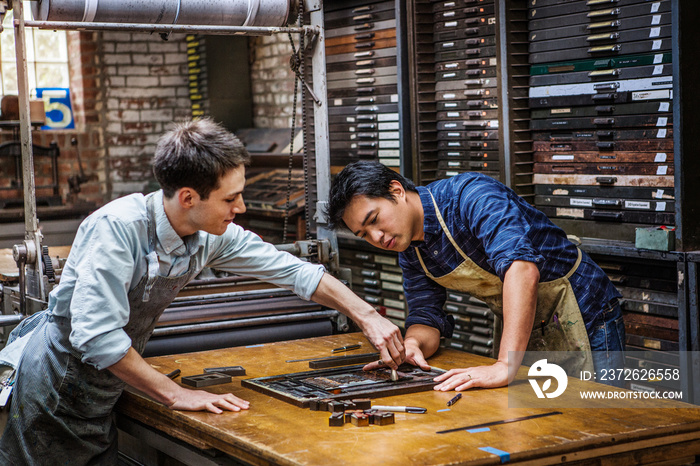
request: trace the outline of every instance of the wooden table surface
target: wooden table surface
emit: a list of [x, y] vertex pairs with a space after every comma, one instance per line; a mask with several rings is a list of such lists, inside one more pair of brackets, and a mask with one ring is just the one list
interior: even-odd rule
[[[205, 388], [213, 392], [230, 392], [252, 403], [249, 411], [219, 414], [172, 411], [130, 389], [125, 392], [117, 406], [117, 413], [139, 421], [156, 430], [180, 439], [200, 449], [216, 449], [254, 464], [379, 464], [396, 465], [465, 464], [474, 465], [501, 464], [501, 457], [487, 451], [491, 448], [510, 453], [509, 463], [537, 464], [588, 463], [591, 459], [606, 456], [610, 464], [635, 464], [666, 461], [700, 454], [700, 408], [677, 402], [662, 402], [663, 408], [644, 408], [649, 402], [611, 400], [602, 408], [517, 408], [509, 408], [508, 388], [463, 391], [463, 398], [446, 411], [446, 403], [456, 393], [431, 391], [374, 399], [372, 404], [420, 406], [429, 409], [426, 414], [395, 413], [395, 425], [359, 427], [350, 424], [340, 427], [328, 427], [329, 413], [310, 411], [242, 387], [240, 379], [307, 371], [309, 362], [284, 363], [288, 359], [330, 356], [332, 348], [361, 342], [365, 353], [371, 348], [362, 334], [355, 333], [186, 354], [148, 358], [148, 362], [160, 372], [167, 373], [179, 368], [184, 376], [201, 374], [205, 367], [241, 365], [248, 371], [245, 377], [234, 377], [233, 383]], [[492, 362], [488, 358], [448, 349], [443, 349], [428, 361], [435, 367], [446, 369], [472, 366]], [[484, 431], [472, 433], [465, 431], [446, 434], [435, 434], [441, 430], [550, 412], [561, 411], [561, 415], [493, 426]], [[569, 387], [607, 390], [606, 386], [569, 378]]]

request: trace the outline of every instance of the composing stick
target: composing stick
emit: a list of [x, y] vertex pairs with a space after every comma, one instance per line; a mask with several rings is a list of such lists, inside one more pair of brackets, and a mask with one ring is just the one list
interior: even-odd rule
[[460, 431], [492, 426], [505, 424], [523, 421], [538, 418], [550, 416], [563, 414], [564, 413], [557, 411], [547, 413], [528, 416], [492, 422], [469, 426], [446, 430], [435, 432], [438, 434], [442, 434], [455, 432]]

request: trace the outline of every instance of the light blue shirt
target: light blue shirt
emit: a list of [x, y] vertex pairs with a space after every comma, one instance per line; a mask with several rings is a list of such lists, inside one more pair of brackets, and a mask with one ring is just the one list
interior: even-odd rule
[[[55, 315], [71, 319], [70, 343], [82, 356], [82, 361], [101, 369], [111, 366], [124, 357], [131, 345], [131, 340], [123, 329], [129, 319], [128, 292], [137, 286], [147, 271], [146, 257], [149, 252], [148, 224], [146, 200], [142, 194], [134, 194], [110, 202], [87, 218], [80, 226], [61, 276], [60, 284], [50, 293], [48, 309]], [[223, 235], [217, 236], [200, 231], [183, 239], [177, 235], [164, 212], [162, 191], [155, 193], [156, 246], [161, 276], [176, 277], [186, 272], [192, 256], [198, 272], [205, 267], [261, 279], [295, 292], [302, 299], [309, 300], [315, 291], [324, 273], [323, 266], [304, 262], [288, 253], [279, 251], [272, 245], [263, 241], [255, 234], [232, 223]]]

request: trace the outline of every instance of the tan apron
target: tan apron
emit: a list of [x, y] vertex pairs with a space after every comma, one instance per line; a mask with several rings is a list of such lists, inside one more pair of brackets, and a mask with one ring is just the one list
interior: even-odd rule
[[[581, 262], [582, 254], [578, 249], [578, 258], [571, 270], [563, 277], [547, 282], [539, 282], [535, 320], [526, 351], [556, 351], [569, 353], [559, 353], [555, 361], [550, 357], [547, 361], [561, 364], [569, 375], [578, 377], [581, 370], [594, 371], [590, 344], [586, 327], [569, 279]], [[414, 248], [426, 276], [445, 288], [468, 293], [476, 298], [484, 300], [497, 317], [494, 337], [496, 356], [499, 350], [503, 315], [503, 283], [499, 277], [486, 271], [471, 260], [455, 242], [441, 215], [437, 204], [431, 194], [437, 218], [448, 239], [465, 260], [451, 272], [440, 277], [434, 277], [427, 269], [419, 250]], [[530, 365], [540, 358], [533, 354], [523, 360], [523, 364]]]

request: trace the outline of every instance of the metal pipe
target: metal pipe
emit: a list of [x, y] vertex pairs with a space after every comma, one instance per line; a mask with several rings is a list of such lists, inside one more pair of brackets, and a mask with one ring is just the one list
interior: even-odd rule
[[20, 315], [0, 315], [0, 327], [12, 326], [18, 324], [22, 321], [24, 317]]
[[84, 22], [80, 23], [74, 22], [46, 21], [24, 21], [25, 26], [51, 30], [105, 30], [135, 32], [190, 33], [217, 35], [269, 35], [277, 33], [302, 33], [317, 34], [319, 29], [313, 26], [293, 27], [223, 26], [197, 25], [173, 25], [105, 22]]
[[319, 311], [259, 317], [227, 321], [196, 324], [183, 325], [172, 327], [156, 328], [151, 336], [155, 337], [159, 337], [197, 332], [209, 331], [275, 324], [334, 317], [340, 313], [335, 310]]
[[36, 0], [32, 5], [33, 18], [41, 20], [83, 22], [109, 22], [142, 23], [167, 25], [180, 24], [254, 26], [282, 26], [287, 24], [293, 6], [291, 0]]

